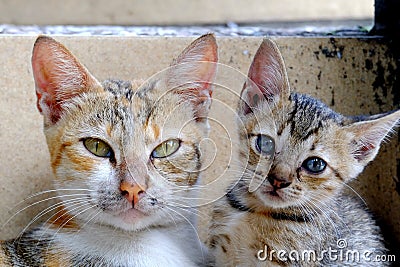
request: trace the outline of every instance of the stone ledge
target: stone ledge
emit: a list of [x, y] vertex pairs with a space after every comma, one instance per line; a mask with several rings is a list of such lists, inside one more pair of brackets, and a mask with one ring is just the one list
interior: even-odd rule
[[224, 25], [192, 26], [109, 26], [105, 25], [95, 26], [53, 25], [40, 26], [36, 25], [20, 25], [0, 24], [0, 35], [33, 35], [44, 34], [57, 35], [80, 36], [178, 36], [182, 37], [197, 36], [210, 32], [214, 33], [218, 36], [249, 36], [305, 36], [309, 37], [326, 36], [330, 36], [343, 37], [348, 36], [355, 37], [368, 36], [368, 31], [372, 27], [373, 21], [369, 19], [363, 20], [349, 20], [309, 22], [284, 22], [249, 24], [238, 24], [231, 22]]

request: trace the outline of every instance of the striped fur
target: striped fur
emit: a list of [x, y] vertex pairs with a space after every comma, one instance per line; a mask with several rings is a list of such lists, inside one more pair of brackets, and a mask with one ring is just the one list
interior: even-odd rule
[[[236, 162], [241, 162], [242, 174], [236, 178], [240, 181], [230, 187], [225, 197], [214, 205], [208, 244], [214, 256], [217, 266], [382, 266], [387, 263], [369, 262], [361, 259], [360, 262], [330, 258], [327, 254], [321, 260], [313, 261], [290, 259], [287, 254], [279, 259], [277, 252], [281, 250], [288, 253], [294, 250], [300, 253], [309, 250], [315, 251], [317, 256], [321, 256], [323, 250], [338, 249], [337, 241], [343, 239], [347, 241], [347, 246], [342, 251], [355, 250], [361, 253], [371, 251], [371, 257], [386, 254], [380, 232], [360, 198], [355, 198], [345, 190], [347, 182], [355, 178], [375, 156], [379, 149], [380, 144], [399, 122], [400, 111], [369, 117], [346, 117], [335, 112], [320, 101], [306, 95], [291, 92], [283, 60], [277, 47], [272, 41], [265, 39], [255, 56], [249, 71], [249, 78], [243, 87], [238, 113], [244, 129], [239, 129], [240, 145]], [[257, 148], [257, 139], [260, 134], [266, 135], [272, 138], [275, 144], [275, 152], [272, 157], [263, 155]], [[326, 162], [326, 168], [320, 172], [310, 172], [304, 163], [311, 157], [318, 157]], [[256, 189], [252, 190], [252, 183], [256, 183]]]
[[[63, 45], [48, 37], [42, 36], [38, 38], [33, 49], [32, 64], [38, 100], [38, 108], [44, 118], [44, 129], [50, 153], [55, 187], [60, 202], [47, 210], [51, 218], [41, 225], [24, 233], [16, 239], [1, 242], [0, 266], [198, 266], [207, 261], [207, 254], [196, 234], [194, 208], [202, 160], [199, 149], [199, 142], [208, 135], [207, 114], [212, 92], [211, 83], [216, 71], [217, 49], [215, 38], [210, 33], [197, 39], [186, 49], [163, 75], [156, 75], [147, 81], [135, 81], [107, 80], [99, 83]], [[175, 152], [163, 157], [155, 157], [154, 150], [166, 140], [179, 140], [179, 146]], [[97, 140], [94, 147], [89, 147], [88, 138]], [[187, 86], [187, 80], [192, 78], [197, 83]], [[185, 63], [182, 67], [180, 61]]]

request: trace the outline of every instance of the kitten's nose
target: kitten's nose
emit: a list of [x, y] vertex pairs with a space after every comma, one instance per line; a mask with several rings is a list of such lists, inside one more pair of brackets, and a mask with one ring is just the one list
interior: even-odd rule
[[283, 179], [280, 179], [273, 174], [269, 174], [271, 175], [268, 175], [268, 180], [270, 183], [274, 188], [275, 189], [280, 189], [288, 187], [291, 183], [291, 181]]
[[145, 193], [145, 188], [135, 183], [134, 184], [124, 181], [122, 181], [120, 187], [121, 193], [128, 201], [134, 205], [137, 203], [138, 203], [140, 194]]

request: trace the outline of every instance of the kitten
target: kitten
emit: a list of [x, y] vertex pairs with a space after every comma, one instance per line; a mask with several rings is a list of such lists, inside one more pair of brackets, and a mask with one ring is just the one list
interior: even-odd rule
[[212, 84], [216, 72], [217, 48], [215, 37], [210, 33], [197, 39], [180, 54], [169, 69], [156, 75], [145, 83], [116, 80], [107, 80], [101, 83], [61, 44], [49, 37], [39, 36], [33, 48], [32, 63], [37, 99], [37, 107], [44, 118], [44, 132], [47, 140], [59, 203], [50, 209], [55, 214], [43, 224], [22, 234], [18, 239], [0, 242], [0, 266], [199, 266], [206, 260], [206, 253], [201, 246], [194, 224], [195, 213], [192, 209], [202, 161], [198, 143], [208, 135], [207, 115], [211, 104]]
[[[240, 143], [238, 160], [242, 165], [243, 172], [236, 183], [229, 188], [225, 197], [214, 205], [208, 243], [218, 266], [375, 266], [381, 263], [369, 261], [362, 256], [373, 259], [377, 255], [384, 255], [386, 251], [378, 228], [361, 201], [345, 192], [347, 182], [357, 177], [363, 169], [377, 154], [381, 143], [397, 124], [400, 118], [400, 111], [366, 117], [346, 117], [335, 112], [321, 102], [307, 95], [291, 92], [283, 60], [277, 47], [272, 41], [265, 39], [259, 48], [250, 67], [247, 80], [241, 93], [241, 100], [238, 110], [238, 116], [243, 126], [239, 133]], [[361, 258], [357, 262], [357, 252]]]

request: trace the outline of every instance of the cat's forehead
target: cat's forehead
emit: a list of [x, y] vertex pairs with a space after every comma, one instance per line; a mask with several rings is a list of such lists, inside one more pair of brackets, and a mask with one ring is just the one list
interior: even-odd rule
[[305, 140], [312, 135], [316, 134], [320, 130], [325, 127], [329, 127], [329, 125], [342, 125], [343, 123], [344, 117], [334, 111], [322, 102], [307, 95], [292, 93], [290, 97], [291, 105], [291, 109], [288, 113], [286, 124], [290, 127], [290, 133], [292, 137], [301, 141]]
[[255, 119], [250, 128], [257, 133], [266, 134], [274, 136], [287, 137], [284, 139], [289, 139], [291, 142], [298, 143], [305, 141], [311, 137], [317, 135], [331, 126], [340, 125], [344, 125], [345, 117], [337, 113], [322, 102], [305, 94], [292, 93], [289, 99], [285, 100], [280, 100], [280, 103], [267, 103], [255, 112]]
[[114, 79], [110, 79], [102, 82], [103, 89], [108, 92], [112, 94], [114, 97], [122, 102], [127, 105], [131, 103], [132, 101], [133, 96], [139, 94], [138, 90], [143, 83], [143, 81], [141, 80], [127, 81]]
[[127, 81], [114, 79], [110, 79], [102, 82], [103, 89], [109, 93], [107, 97], [109, 102], [113, 103], [113, 108], [109, 107], [107, 108], [115, 109], [119, 108], [124, 110], [125, 115], [129, 115], [130, 119], [135, 121], [139, 120], [141, 121], [146, 120], [150, 113], [154, 105], [151, 100], [152, 96], [150, 94], [154, 86], [153, 84], [145, 83], [141, 80]]
[[193, 116], [191, 108], [186, 104], [181, 101], [181, 97], [173, 91], [167, 89], [164, 83], [157, 80], [140, 81], [105, 80], [102, 84], [103, 88], [106, 92], [104, 101], [99, 101], [98, 109], [107, 109], [100, 113], [105, 114], [102, 119], [109, 123], [111, 122], [114, 126], [121, 126], [132, 134], [144, 131], [147, 138], [149, 134], [148, 129], [155, 131], [149, 136], [160, 137], [157, 133], [163, 129], [164, 134], [173, 129], [176, 135], [175, 130], [183, 127], [184, 123], [193, 120]]

